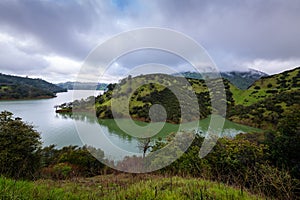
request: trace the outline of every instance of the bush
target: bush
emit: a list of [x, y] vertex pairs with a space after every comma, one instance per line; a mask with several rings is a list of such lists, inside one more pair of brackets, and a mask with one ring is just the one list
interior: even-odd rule
[[61, 149], [55, 149], [54, 145], [49, 146], [41, 150], [43, 164], [43, 168], [41, 171], [41, 176], [47, 178], [63, 179], [67, 178], [71, 178], [74, 176], [92, 176], [101, 174], [101, 172], [106, 166], [96, 159], [93, 155], [97, 155], [97, 158], [104, 159], [104, 152], [98, 149], [90, 147], [82, 146], [84, 147], [71, 146], [65, 147]]
[[70, 164], [66, 163], [60, 163], [53, 166], [53, 176], [58, 179], [65, 179], [69, 177], [70, 177], [71, 173], [73, 170], [72, 171], [72, 166]]
[[272, 84], [270, 82], [267, 86], [268, 88], [272, 88]]
[[278, 92], [277, 90], [267, 90], [266, 93], [269, 93], [274, 94]]
[[40, 155], [38, 151], [41, 147], [40, 134], [34, 130], [32, 125], [29, 125], [20, 120], [22, 118], [14, 118], [12, 113], [7, 111], [3, 111], [0, 115], [0, 173], [8, 177], [17, 178], [33, 178], [34, 173], [39, 169], [40, 165]]

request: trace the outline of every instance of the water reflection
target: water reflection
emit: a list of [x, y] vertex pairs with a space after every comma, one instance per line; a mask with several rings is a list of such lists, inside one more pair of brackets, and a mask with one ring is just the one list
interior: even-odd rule
[[[95, 116], [91, 114], [87, 113], [66, 113], [64, 114], [60, 113], [57, 115], [63, 119], [70, 119], [87, 123], [91, 124], [95, 126], [100, 126], [101, 129], [108, 130], [104, 131], [108, 135], [114, 135], [119, 137], [124, 140], [130, 141], [136, 138], [126, 133], [121, 129], [119, 127], [116, 123], [114, 119], [99, 119]], [[151, 138], [154, 139], [164, 138], [171, 133], [175, 133], [179, 131], [190, 132], [201, 135], [205, 137], [210, 123], [210, 117], [199, 121], [199, 126], [194, 128], [194, 123], [185, 123], [181, 125], [182, 130], [179, 130], [180, 126], [178, 124], [174, 124], [162, 122], [157, 122], [153, 123], [158, 125], [156, 126], [161, 126], [161, 123], [165, 123], [164, 124], [163, 128], [154, 136]], [[219, 130], [221, 137], [233, 137], [238, 134], [241, 133], [260, 131], [261, 130], [257, 129], [232, 122], [228, 120], [225, 120], [224, 126], [222, 130]], [[138, 121], [134, 121], [137, 125], [145, 127], [149, 123]], [[119, 119], [125, 123], [130, 119]]]
[[[65, 114], [59, 113], [58, 117], [64, 120], [70, 120], [75, 121], [77, 128], [78, 135], [83, 143], [101, 149], [105, 152], [106, 158], [110, 158], [112, 160], [120, 160], [127, 156], [136, 155], [141, 156], [145, 153], [143, 149], [139, 148], [141, 143], [141, 139], [129, 135], [119, 128], [114, 119], [97, 119], [94, 115], [87, 113], [67, 113]], [[155, 122], [154, 125], [161, 126], [161, 123], [164, 123], [163, 127], [156, 136], [151, 137], [151, 146], [158, 140], [164, 140], [169, 134], [178, 132], [179, 131], [183, 132], [200, 134], [205, 137], [208, 127], [210, 124], [210, 117], [199, 121], [199, 127], [194, 127], [194, 123], [185, 123], [181, 125], [182, 130], [179, 130], [180, 126], [177, 124], [173, 124], [161, 122]], [[219, 130], [221, 136], [232, 137], [240, 133], [256, 131], [256, 129], [231, 122], [226, 119], [223, 130]], [[147, 123], [139, 121], [135, 121], [136, 124], [146, 127]], [[125, 123], [130, 119], [120, 119]], [[148, 151], [152, 149], [148, 149]]]
[[[107, 129], [107, 134], [110, 135], [116, 135], [123, 139], [124, 140], [130, 141], [136, 138], [126, 133], [121, 129], [119, 128], [114, 119], [98, 119], [94, 116], [92, 114], [84, 113], [58, 113], [60, 114], [56, 114], [62, 119], [70, 119], [87, 123], [97, 126], [101, 126], [99, 127], [104, 130]], [[154, 136], [153, 139], [163, 138], [167, 136], [169, 134], [173, 132], [177, 132], [179, 128], [179, 125], [173, 124], [165, 123], [161, 131]], [[139, 121], [135, 121], [136, 124], [140, 126], [144, 127], [149, 123]], [[123, 120], [125, 124], [128, 119], [127, 119], [121, 119]], [[155, 123], [159, 126], [162, 122]]]

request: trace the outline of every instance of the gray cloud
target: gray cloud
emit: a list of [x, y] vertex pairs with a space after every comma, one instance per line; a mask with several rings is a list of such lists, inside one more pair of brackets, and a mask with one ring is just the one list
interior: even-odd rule
[[[156, 0], [148, 1], [144, 0], [82, 1], [53, 1], [45, 0], [41, 1], [3, 0], [0, 4], [0, 45], [1, 49], [0, 64], [0, 70], [22, 74], [25, 70], [38, 74], [40, 69], [47, 69], [50, 77], [62, 70], [57, 70], [60, 66], [50, 67], [60, 63], [48, 61], [54, 55], [80, 63], [96, 45], [115, 34], [135, 28], [151, 26], [175, 29], [193, 38], [207, 49], [212, 58], [222, 70], [230, 70], [239, 67], [247, 67], [260, 63], [265, 64], [258, 69], [271, 73], [275, 73], [279, 71], [278, 63], [285, 64], [287, 69], [297, 64], [300, 59], [300, 11], [300, 2], [296, 0], [268, 0], [264, 1], [254, 0], [239, 1], [233, 0], [224, 1], [220, 0], [205, 0], [201, 1], [195, 0], [166, 0], [162, 1]], [[134, 65], [139, 64], [134, 59], [128, 58], [125, 65]], [[160, 62], [166, 62], [170, 65], [174, 65], [174, 59], [167, 59], [161, 58]], [[74, 77], [74, 71], [71, 77], [66, 75], [66, 79]], [[13, 38], [6, 42], [6, 36]], [[179, 61], [176, 66], [183, 66]], [[147, 60], [147, 56], [140, 56], [143, 58]], [[45, 70], [42, 76], [47, 76]], [[48, 79], [54, 80], [55, 76]], [[1, 33], [4, 37], [1, 41]]]
[[72, 1], [64, 1], [64, 3], [56, 3], [45, 1], [1, 1], [0, 10], [0, 23], [1, 29], [4, 29], [12, 35], [19, 38], [26, 37], [32, 37], [42, 44], [44, 50], [50, 53], [53, 52], [76, 58], [83, 58], [89, 52], [90, 48], [80, 36], [80, 34], [87, 35], [92, 27], [92, 23], [94, 19], [91, 5], [80, 4]]
[[11, 45], [3, 43], [0, 42], [0, 69], [7, 71], [11, 70], [14, 71], [23, 72], [21, 73], [27, 72], [31, 70], [40, 70], [45, 68], [49, 65], [47, 63], [41, 56], [37, 55], [30, 55], [25, 53], [21, 51], [17, 48]]
[[198, 1], [176, 1], [175, 5], [163, 0], [164, 4], [160, 4], [160, 8], [171, 21], [170, 27], [176, 27], [185, 33], [190, 34], [210, 50], [224, 53], [228, 52], [237, 56], [248, 58], [254, 58], [261, 57], [273, 59], [292, 57], [299, 57], [300, 51], [300, 40], [298, 36], [300, 34], [299, 17], [300, 2], [296, 0], [277, 0], [273, 1], [269, 0], [263, 2], [256, 0], [240, 1], [231, 0], [227, 1], [201, 1], [202, 3]]

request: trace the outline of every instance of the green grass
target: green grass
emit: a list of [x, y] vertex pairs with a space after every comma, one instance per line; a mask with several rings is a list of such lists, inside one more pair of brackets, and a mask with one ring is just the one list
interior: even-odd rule
[[68, 192], [61, 188], [57, 187], [52, 187], [45, 184], [37, 184], [33, 182], [23, 181], [16, 181], [9, 179], [8, 179], [1, 177], [0, 180], [0, 198], [3, 199], [13, 199], [11, 200], [18, 199], [58, 199], [56, 200], [63, 199], [81, 199], [77, 197], [77, 196], [70, 192]]
[[68, 199], [139, 199], [143, 200], [152, 199], [162, 200], [167, 199], [226, 199], [263, 199], [259, 196], [250, 194], [246, 191], [242, 192], [236, 188], [227, 186], [223, 184], [194, 178], [170, 177], [163, 177], [155, 175], [143, 174], [139, 175], [123, 174], [116, 175], [104, 175], [91, 178], [79, 178], [72, 180], [61, 181], [45, 180], [39, 180], [34, 182], [22, 181], [16, 181], [4, 178], [0, 178], [0, 199], [55, 199], [59, 200]]

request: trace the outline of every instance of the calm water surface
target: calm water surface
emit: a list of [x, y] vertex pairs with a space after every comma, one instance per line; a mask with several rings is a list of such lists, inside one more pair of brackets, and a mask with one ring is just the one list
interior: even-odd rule
[[[41, 133], [43, 144], [45, 147], [51, 144], [55, 144], [59, 147], [70, 145], [82, 145], [82, 144], [76, 130], [73, 119], [67, 118], [55, 113], [54, 105], [59, 105], [63, 103], [72, 101], [73, 97], [73, 91], [71, 90], [64, 93], [58, 93], [56, 98], [36, 100], [27, 100], [5, 101], [0, 101], [0, 111], [6, 110], [14, 113], [14, 117], [21, 117], [25, 121], [31, 124], [33, 124], [36, 130]], [[92, 95], [94, 95], [95, 91], [86, 90], [82, 90], [76, 93], [82, 95], [78, 99], [84, 98], [84, 99]]]

